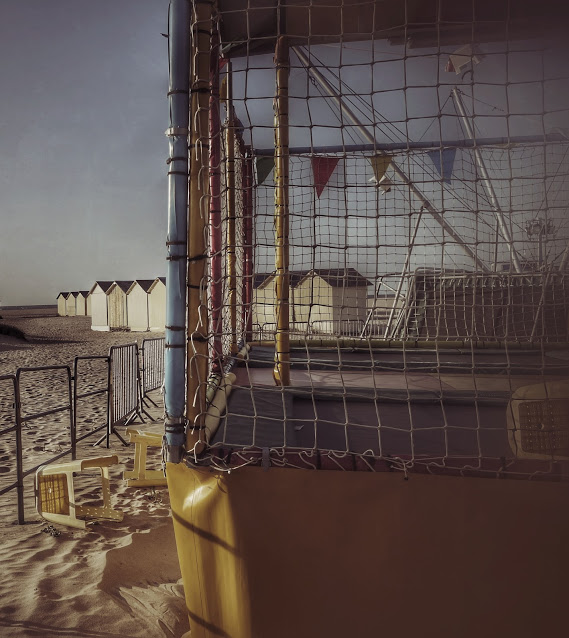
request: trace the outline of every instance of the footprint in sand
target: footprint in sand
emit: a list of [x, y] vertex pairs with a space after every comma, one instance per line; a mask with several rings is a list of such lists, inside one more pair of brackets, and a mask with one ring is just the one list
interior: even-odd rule
[[11, 468], [6, 466], [0, 466], [0, 474], [5, 474], [11, 472]]

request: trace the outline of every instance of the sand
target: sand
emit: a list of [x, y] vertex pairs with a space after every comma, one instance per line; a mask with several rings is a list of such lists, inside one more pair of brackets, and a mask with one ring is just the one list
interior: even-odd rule
[[[16, 525], [16, 492], [12, 491], [0, 497], [0, 574], [0, 636], [43, 636], [147, 638], [182, 636], [189, 629], [166, 488], [128, 488], [122, 478], [122, 470], [132, 468], [134, 446], [125, 447], [113, 436], [110, 449], [92, 446], [95, 435], [78, 445], [78, 458], [118, 454], [120, 464], [111, 469], [111, 487], [114, 507], [124, 512], [123, 522], [91, 521], [85, 531], [58, 525], [49, 526], [35, 511], [32, 476], [26, 479], [25, 525]], [[159, 335], [121, 332], [105, 333], [91, 331], [89, 317], [55, 317], [53, 309], [2, 311], [3, 321], [24, 330], [28, 341], [0, 335], [0, 375], [13, 373], [19, 368], [28, 366], [71, 365], [75, 356], [107, 354], [109, 347]], [[23, 432], [25, 468], [38, 464], [66, 446], [68, 417], [66, 411], [30, 422]], [[22, 404], [29, 413], [60, 406], [64, 400], [62, 377], [54, 373], [36, 373], [23, 378]], [[82, 433], [104, 422], [104, 399], [87, 399], [81, 409], [79, 427]], [[13, 480], [14, 448], [9, 434], [0, 437], [0, 488]], [[97, 475], [90, 472], [75, 478], [77, 502], [97, 504], [99, 492]], [[0, 430], [11, 425], [10, 389], [6, 383], [0, 390]], [[160, 429], [162, 406], [159, 392], [151, 395], [159, 407], [150, 412], [158, 421], [138, 425], [142, 429]], [[84, 389], [97, 388], [103, 377], [95, 367], [83, 375]]]

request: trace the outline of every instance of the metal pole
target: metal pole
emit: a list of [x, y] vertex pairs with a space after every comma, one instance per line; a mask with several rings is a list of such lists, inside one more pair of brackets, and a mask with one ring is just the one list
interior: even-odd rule
[[244, 262], [243, 285], [243, 322], [247, 342], [252, 341], [252, 312], [253, 290], [253, 171], [253, 160], [251, 152], [248, 149], [244, 161], [244, 168], [243, 201], [244, 215], [243, 219], [244, 227]]
[[569, 244], [565, 249], [562, 255], [562, 258], [560, 263], [559, 268], [560, 271], [564, 271], [567, 266], [569, 262]]
[[[433, 218], [449, 236], [459, 244], [468, 257], [472, 259], [477, 267], [484, 272], [488, 272], [489, 268], [475, 253], [456, 230], [445, 220], [443, 214], [437, 211], [426, 197], [397, 164], [392, 158], [390, 166], [404, 185], [408, 187], [420, 204]], [[344, 115], [348, 119], [358, 128], [361, 135], [371, 144], [375, 145], [375, 138], [359, 120], [350, 108], [345, 104], [332, 86], [319, 70], [312, 66], [306, 54], [298, 47], [291, 47], [301, 62], [329, 96], [333, 98]], [[377, 147], [377, 155], [388, 155]]]
[[227, 122], [225, 131], [226, 147], [226, 161], [225, 165], [226, 177], [226, 208], [227, 212], [226, 227], [226, 265], [228, 281], [228, 300], [230, 320], [230, 332], [231, 354], [235, 354], [237, 350], [237, 286], [236, 263], [236, 207], [235, 154], [235, 115], [233, 105], [232, 72], [232, 63], [228, 60], [226, 80], [227, 91], [226, 96]]
[[21, 525], [25, 523], [24, 498], [24, 481], [23, 458], [22, 426], [21, 403], [21, 396], [18, 376], [14, 376], [13, 379], [16, 434], [16, 461], [17, 483], [17, 500], [18, 522]]
[[213, 335], [213, 353], [212, 372], [218, 374], [222, 373], [222, 315], [221, 311], [222, 303], [222, 251], [221, 190], [221, 140], [219, 78], [219, 35], [216, 30], [213, 35], [210, 62], [210, 70], [211, 92], [209, 100], [210, 107], [210, 214], [211, 284], [210, 288], [211, 308], [211, 331]]
[[290, 376], [289, 291], [290, 286], [289, 271], [289, 153], [288, 86], [290, 65], [288, 43], [286, 36], [280, 36], [277, 41], [274, 60], [276, 67], [276, 93], [274, 105], [275, 111], [275, 166], [274, 170], [275, 180], [275, 312], [276, 319], [274, 379], [277, 385], [286, 386], [290, 385]]
[[191, 429], [201, 430], [206, 411], [206, 396], [209, 364], [207, 287], [205, 281], [207, 270], [207, 221], [209, 209], [209, 108], [210, 86], [209, 79], [212, 18], [212, 3], [202, 0], [194, 0], [191, 24], [192, 39], [190, 74], [190, 137], [189, 152], [190, 158], [187, 287], [188, 308], [187, 323], [188, 338], [187, 354], [186, 416], [188, 423], [186, 437], [186, 449], [192, 448], [195, 442]]
[[[164, 454], [167, 462], [180, 462], [183, 455], [185, 416], [185, 384], [186, 271], [187, 236], [188, 169], [189, 81], [188, 75], [189, 57], [189, 38], [190, 6], [188, 0], [171, 0], [168, 17], [169, 77], [169, 89], [168, 93], [170, 120], [167, 132], [169, 146], [168, 171], [168, 220], [167, 243], [166, 312], [164, 370], [164, 395], [165, 417]], [[108, 446], [110, 429], [112, 392], [109, 362], [109, 397], [107, 441]]]
[[401, 295], [401, 293], [404, 281], [404, 277], [410, 266], [412, 252], [419, 227], [422, 219], [423, 209], [420, 209], [416, 223], [403, 267], [401, 277], [396, 292], [392, 308], [391, 309], [384, 334], [384, 338], [389, 338], [391, 327], [395, 313], [397, 304]]
[[[501, 232], [509, 248], [511, 258], [515, 271], [519, 273], [522, 270], [519, 259], [513, 244], [513, 240], [497, 198], [493, 187], [483, 158], [478, 147], [474, 144], [473, 149], [476, 161], [482, 178], [482, 182], [486, 191], [498, 223]], [[475, 143], [475, 133], [470, 120], [468, 116], [458, 88], [454, 87], [451, 92], [453, 98], [462, 121], [465, 127], [468, 137]]]

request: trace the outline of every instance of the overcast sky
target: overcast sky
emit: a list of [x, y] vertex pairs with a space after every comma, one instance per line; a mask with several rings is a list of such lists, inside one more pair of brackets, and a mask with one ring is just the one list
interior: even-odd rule
[[88, 289], [95, 279], [153, 278], [165, 274], [166, 176], [167, 140], [163, 133], [168, 124], [167, 87], [167, 40], [159, 34], [167, 31], [167, 0], [0, 0], [0, 299], [4, 305], [55, 303], [58, 291]]
[[[166, 173], [168, 109], [166, 94], [168, 82], [167, 41], [160, 34], [167, 31], [167, 0], [0, 0], [0, 299], [4, 305], [54, 303], [59, 291], [88, 290], [95, 280], [148, 279], [164, 275], [167, 195]], [[342, 77], [364, 99], [363, 108], [374, 121], [377, 142], [464, 138], [448, 98], [452, 85], [464, 83], [468, 106], [475, 115], [479, 136], [539, 135], [568, 125], [569, 82], [566, 66], [567, 48], [545, 46], [543, 54], [528, 49], [541, 48], [543, 43], [483, 44], [484, 60], [465, 78], [444, 70], [449, 53], [421, 50], [405, 52], [403, 47], [355, 42], [341, 50], [336, 45], [316, 47], [312, 50], [326, 66], [343, 64]], [[292, 54], [291, 91], [291, 144], [337, 144], [361, 141], [353, 128], [345, 139], [329, 101], [322, 99]], [[274, 72], [271, 55], [234, 61], [237, 112], [247, 130], [254, 123], [253, 145], [265, 149], [272, 144]], [[561, 194], [555, 206], [566, 205], [566, 164], [561, 172], [553, 165]], [[537, 213], [543, 196], [538, 188], [527, 200]], [[375, 194], [363, 213], [377, 211]], [[246, 106], [240, 99], [246, 85], [248, 98]], [[267, 236], [272, 240], [272, 218], [268, 221]], [[391, 257], [387, 269], [398, 265], [397, 259]], [[385, 121], [396, 124], [399, 130], [386, 128]], [[395, 194], [380, 201], [385, 208]], [[271, 269], [268, 263], [257, 263], [260, 269]], [[503, 202], [507, 211], [514, 202]], [[362, 189], [369, 176], [362, 175]], [[373, 116], [372, 105], [382, 119]], [[359, 225], [366, 241], [368, 232]], [[320, 205], [330, 196], [325, 193]]]

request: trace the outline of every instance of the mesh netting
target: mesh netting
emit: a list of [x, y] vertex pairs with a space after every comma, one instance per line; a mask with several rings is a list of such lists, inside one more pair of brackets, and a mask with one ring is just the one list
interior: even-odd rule
[[[476, 20], [448, 32], [437, 22], [418, 31], [406, 19], [391, 32], [359, 33], [358, 38], [326, 33], [326, 23], [302, 22], [303, 37], [281, 40], [255, 32], [257, 11], [234, 9], [231, 24], [220, 24], [223, 56], [231, 63], [220, 67], [221, 80], [232, 85], [232, 92], [209, 106], [229, 115], [221, 131], [221, 247], [209, 246], [210, 315], [222, 320], [209, 322], [208, 340], [222, 342], [221, 353], [211, 354], [211, 371], [218, 358], [232, 388], [222, 418], [211, 427], [208, 451], [193, 461], [229, 468], [251, 463], [360, 470], [420, 470], [517, 476], [566, 477], [569, 457], [569, 305], [567, 273], [569, 250], [569, 140], [567, 129], [569, 79], [557, 44], [516, 31], [506, 16], [478, 34]], [[215, 258], [221, 256], [221, 277], [212, 275]], [[206, 224], [211, 239], [214, 216]], [[251, 350], [237, 354], [246, 341]]]

